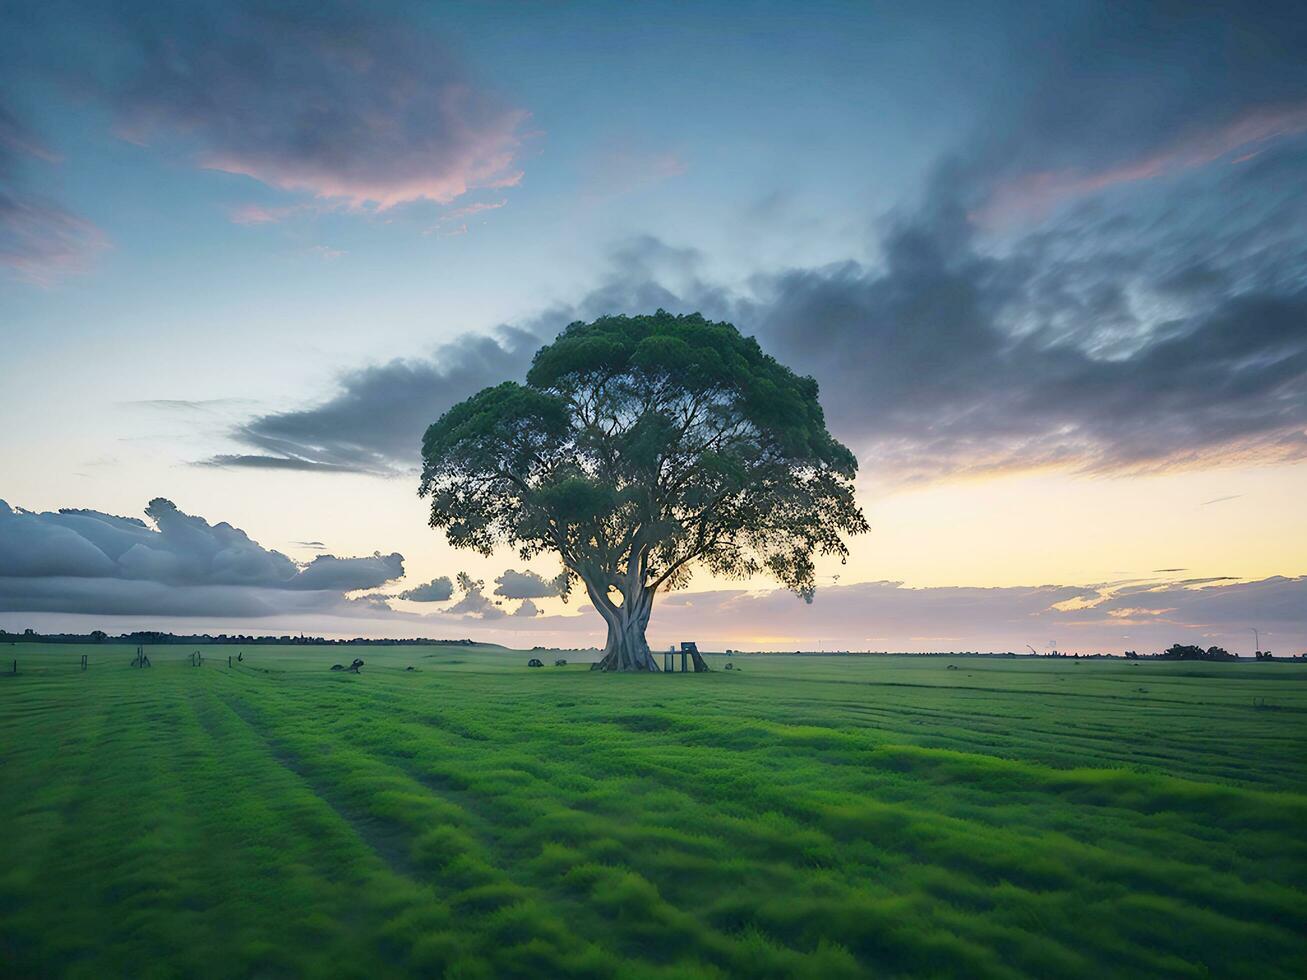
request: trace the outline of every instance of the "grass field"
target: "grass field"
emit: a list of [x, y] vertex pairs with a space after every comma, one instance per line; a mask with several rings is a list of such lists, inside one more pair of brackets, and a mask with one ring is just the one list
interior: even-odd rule
[[[153, 648], [151, 670], [129, 670], [129, 648], [19, 645], [0, 649], [0, 660], [19, 659], [19, 676], [0, 679], [0, 967], [6, 976], [152, 977], [637, 976], [1304, 976], [1307, 952], [1307, 668], [1281, 664], [1204, 665], [980, 659], [902, 658], [737, 657], [731, 672], [651, 677], [590, 674], [585, 665], [527, 670], [525, 653], [455, 648], [247, 648], [245, 663], [228, 670], [225, 648], [205, 647], [206, 665], [190, 668], [186, 647]], [[327, 672], [356, 654], [368, 661], [361, 676]]]

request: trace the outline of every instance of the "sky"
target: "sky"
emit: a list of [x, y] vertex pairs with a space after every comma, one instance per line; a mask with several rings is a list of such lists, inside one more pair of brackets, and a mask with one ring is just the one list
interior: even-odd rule
[[810, 606], [765, 580], [726, 583], [702, 574], [655, 606], [649, 641], [753, 649], [1150, 651], [1181, 641], [1252, 653], [1254, 627], [1277, 654], [1307, 651], [1307, 58], [1307, 19], [1295, 3], [570, 4], [0, 0], [0, 532], [0, 628], [474, 637], [517, 646], [603, 644], [603, 621], [582, 603], [557, 597], [555, 563], [455, 552], [431, 529], [416, 490], [420, 435], [444, 410], [483, 387], [523, 375], [533, 353], [572, 320], [664, 309], [729, 320], [786, 364], [817, 379], [831, 431], [859, 456], [858, 496], [871, 525], [845, 564], [824, 565]]

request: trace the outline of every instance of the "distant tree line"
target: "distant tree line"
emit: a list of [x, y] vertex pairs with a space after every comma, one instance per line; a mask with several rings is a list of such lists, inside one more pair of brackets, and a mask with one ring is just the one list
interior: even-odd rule
[[[1172, 645], [1160, 654], [1153, 654], [1146, 658], [1153, 659], [1193, 661], [1230, 661], [1239, 660], [1238, 656], [1219, 646], [1212, 646], [1205, 649], [1197, 645], [1177, 644]], [[1142, 659], [1140, 654], [1134, 651], [1126, 651], [1124, 655], [1126, 659]], [[1263, 655], [1259, 652], [1256, 659], [1263, 659]]]
[[343, 645], [400, 646], [431, 645], [454, 646], [495, 645], [475, 642], [471, 639], [403, 638], [371, 638], [361, 637], [338, 639], [300, 635], [191, 634], [187, 635], [153, 631], [133, 631], [111, 636], [102, 630], [94, 630], [88, 633], [59, 633], [43, 634], [29, 628], [20, 633], [10, 633], [0, 628], [0, 642], [28, 642], [77, 644], [106, 643], [149, 645], [181, 644], [186, 645], [220, 644], [265, 645], [297, 645], [330, 646]]

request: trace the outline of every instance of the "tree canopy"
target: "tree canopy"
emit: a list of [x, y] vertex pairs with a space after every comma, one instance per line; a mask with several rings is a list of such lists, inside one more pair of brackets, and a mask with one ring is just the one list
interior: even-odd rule
[[536, 354], [525, 385], [510, 381], [484, 390], [450, 409], [425, 433], [420, 494], [431, 498], [430, 525], [445, 532], [450, 544], [488, 554], [501, 545], [514, 545], [524, 560], [548, 552], [559, 557], [567, 574], [565, 595], [578, 580], [610, 629], [603, 669], [657, 670], [644, 637], [655, 593], [684, 585], [697, 564], [730, 579], [766, 573], [808, 600], [814, 595], [816, 555], [848, 556], [844, 537], [868, 530], [853, 493], [857, 458], [827, 432], [815, 380], [794, 374], [728, 323], [660, 311], [648, 316], [610, 316], [572, 324]]

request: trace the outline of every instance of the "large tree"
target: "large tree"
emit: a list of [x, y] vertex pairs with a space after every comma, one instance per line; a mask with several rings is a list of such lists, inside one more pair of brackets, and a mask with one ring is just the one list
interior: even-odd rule
[[651, 316], [614, 316], [572, 325], [536, 354], [525, 385], [509, 382], [482, 391], [449, 410], [425, 432], [420, 494], [431, 498], [430, 525], [444, 531], [451, 544], [488, 555], [503, 543], [515, 545], [524, 561], [545, 552], [558, 555], [567, 573], [565, 591], [578, 580], [609, 628], [601, 670], [658, 671], [644, 635], [656, 593], [686, 584], [696, 563], [723, 577], [744, 578], [766, 572], [808, 601], [815, 591], [815, 555], [848, 556], [843, 536], [864, 532], [868, 526], [854, 499], [855, 456], [827, 432], [814, 379], [794, 374], [730, 324], [659, 311]]

